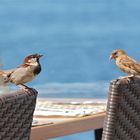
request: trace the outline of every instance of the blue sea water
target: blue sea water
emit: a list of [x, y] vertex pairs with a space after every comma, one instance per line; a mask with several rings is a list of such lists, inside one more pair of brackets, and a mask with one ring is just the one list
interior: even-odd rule
[[[59, 97], [63, 98], [67, 97], [72, 98], [106, 98], [107, 96], [108, 84], [110, 80], [118, 77], [124, 75], [115, 65], [113, 61], [109, 61], [109, 55], [112, 50], [116, 48], [121, 48], [127, 51], [129, 55], [134, 57], [136, 60], [140, 61], [140, 53], [139, 49], [140, 39], [140, 2], [137, 0], [132, 1], [130, 0], [118, 0], [114, 1], [110, 0], [27, 0], [0, 0], [0, 60], [1, 68], [6, 69], [12, 68], [20, 64], [25, 56], [31, 53], [41, 53], [45, 56], [41, 59], [42, 71], [37, 78], [27, 85], [35, 87], [39, 90], [39, 97]], [[71, 137], [61, 137], [56, 140], [72, 140], [76, 139], [87, 140], [93, 139], [88, 132], [87, 133], [75, 135]], [[87, 138], [83, 137], [87, 135]]]
[[91, 129], [91, 131], [88, 131], [79, 133], [66, 136], [56, 138], [52, 139], [49, 140], [79, 140], [77, 139], [82, 140], [94, 140], [94, 133]]

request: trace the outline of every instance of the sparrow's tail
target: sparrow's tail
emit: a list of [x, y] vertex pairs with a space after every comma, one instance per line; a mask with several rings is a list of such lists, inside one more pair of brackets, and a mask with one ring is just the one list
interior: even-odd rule
[[9, 82], [9, 78], [10, 76], [13, 71], [13, 69], [11, 70], [0, 70], [0, 85], [4, 85]]
[[7, 77], [4, 72], [0, 70], [0, 86], [5, 86], [7, 79], [6, 81]]
[[9, 87], [7, 83], [8, 83], [8, 78], [6, 74], [5, 75], [4, 71], [0, 70], [0, 92], [5, 93], [3, 92], [8, 92], [9, 91]]
[[0, 75], [2, 75], [4, 73], [1, 69], [0, 71]]

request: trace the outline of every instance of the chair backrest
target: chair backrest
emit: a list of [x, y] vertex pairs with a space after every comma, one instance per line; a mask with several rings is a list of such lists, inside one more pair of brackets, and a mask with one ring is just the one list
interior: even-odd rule
[[2, 95], [0, 95], [0, 140], [29, 140], [30, 136], [31, 125], [32, 123], [33, 113], [35, 108], [37, 93], [37, 91], [33, 89], [32, 88], [29, 92], [21, 91], [17, 91], [13, 93], [6, 93]]
[[122, 79], [118, 79], [111, 81], [109, 90], [109, 94], [107, 108], [106, 118], [105, 118], [103, 131], [102, 140], [140, 140], [140, 78], [135, 77], [128, 79], [129, 78]]

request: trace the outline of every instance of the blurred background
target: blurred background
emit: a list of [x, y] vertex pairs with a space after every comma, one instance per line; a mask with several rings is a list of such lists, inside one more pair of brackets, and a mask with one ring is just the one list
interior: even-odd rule
[[[40, 97], [44, 97], [79, 98], [106, 98], [107, 96], [108, 82], [112, 79], [125, 75], [115, 66], [114, 61], [109, 61], [109, 56], [112, 50], [116, 48], [124, 49], [128, 54], [140, 62], [140, 53], [139, 49], [140, 39], [140, 2], [137, 0], [133, 1], [129, 0], [119, 0], [115, 1], [109, 0], [19, 0], [0, 0], [0, 62], [2, 69], [7, 69], [12, 68], [22, 63], [24, 57], [29, 54], [36, 53], [40, 53], [44, 55], [41, 60], [42, 71], [35, 80], [27, 84], [28, 86], [32, 86], [38, 89]], [[86, 134], [76, 135], [63, 138], [69, 140], [76, 139], [87, 140], [91, 138], [91, 133], [87, 132]]]

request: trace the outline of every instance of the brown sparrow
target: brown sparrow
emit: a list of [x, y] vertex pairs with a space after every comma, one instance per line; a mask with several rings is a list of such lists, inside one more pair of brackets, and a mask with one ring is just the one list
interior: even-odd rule
[[128, 77], [136, 76], [140, 76], [140, 64], [126, 54], [125, 51], [124, 51], [120, 49], [116, 49], [111, 53], [110, 58], [111, 59], [115, 59], [116, 64], [121, 70], [129, 75]]
[[11, 82], [9, 83], [13, 83], [21, 87], [26, 90], [31, 89], [25, 85], [24, 84], [34, 79], [36, 75], [40, 73], [41, 71], [41, 66], [39, 62], [40, 57], [44, 56], [43, 55], [37, 54], [33, 54], [31, 55], [30, 55], [26, 57], [25, 58], [23, 64], [13, 69], [7, 70], [1, 70], [0, 73], [0, 77], [1, 83], [5, 84], [6, 83]]

